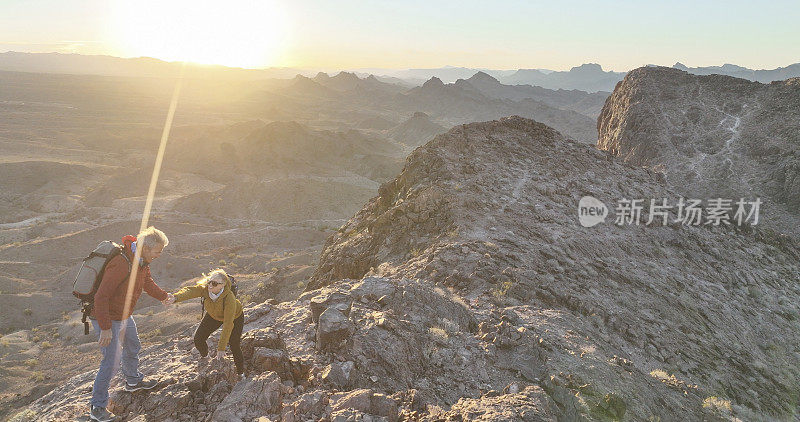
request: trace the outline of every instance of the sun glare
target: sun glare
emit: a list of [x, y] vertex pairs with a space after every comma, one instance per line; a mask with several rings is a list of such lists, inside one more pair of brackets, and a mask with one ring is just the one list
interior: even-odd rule
[[148, 56], [170, 61], [186, 61], [205, 64], [216, 64], [246, 68], [265, 67], [277, 64], [285, 43], [288, 25], [286, 14], [279, 3], [269, 0], [233, 0], [219, 1], [197, 0], [189, 1], [139, 0], [135, 1], [120, 1], [115, 7], [112, 27], [121, 55], [132, 56]]

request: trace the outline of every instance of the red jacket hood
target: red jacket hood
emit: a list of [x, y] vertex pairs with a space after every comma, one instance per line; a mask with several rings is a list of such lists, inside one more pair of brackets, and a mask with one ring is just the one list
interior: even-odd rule
[[127, 235], [122, 237], [122, 242], [124, 247], [124, 251], [128, 256], [132, 258], [134, 255], [131, 247], [132, 243], [136, 241], [136, 237], [132, 235]]
[[123, 245], [124, 246], [128, 249], [132, 248], [131, 247], [131, 244], [136, 241], [136, 237], [132, 235], [127, 235], [122, 237], [122, 241]]

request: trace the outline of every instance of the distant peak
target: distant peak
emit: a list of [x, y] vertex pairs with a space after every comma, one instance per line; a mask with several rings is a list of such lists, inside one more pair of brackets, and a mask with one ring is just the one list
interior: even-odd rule
[[596, 63], [587, 63], [576, 67], [570, 68], [570, 72], [576, 71], [574, 72], [603, 72], [602, 66]]
[[442, 81], [437, 77], [434, 76], [424, 83], [422, 87], [423, 89], [430, 88], [443, 87], [444, 85]]
[[677, 69], [684, 70], [688, 70], [689, 68], [680, 62], [676, 62], [672, 67]]
[[335, 77], [344, 78], [354, 78], [358, 79], [358, 76], [354, 73], [344, 71], [340, 71]]
[[329, 79], [330, 77], [327, 73], [323, 72], [319, 72], [315, 77], [314, 79]]
[[491, 82], [495, 82], [499, 83], [499, 81], [495, 78], [488, 74], [482, 71], [479, 71], [472, 76], [466, 81], [478, 81]]
[[735, 71], [750, 70], [746, 68], [741, 66], [729, 63], [724, 63], [720, 68], [720, 69], [728, 71]]
[[420, 111], [416, 111], [412, 116], [411, 119], [429, 119], [429, 116], [425, 113]]

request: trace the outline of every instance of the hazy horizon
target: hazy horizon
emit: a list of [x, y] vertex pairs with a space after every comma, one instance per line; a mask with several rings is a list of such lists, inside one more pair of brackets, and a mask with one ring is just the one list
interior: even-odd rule
[[800, 50], [793, 41], [800, 39], [800, 7], [785, 0], [764, 6], [738, 1], [720, 6], [711, 2], [636, 5], [622, 1], [600, 4], [584, 1], [573, 3], [569, 10], [558, 4], [507, 1], [488, 5], [473, 1], [425, 3], [416, 0], [398, 4], [385, 2], [369, 3], [350, 1], [336, 3], [233, 0], [222, 5], [214, 2], [131, 2], [91, 0], [44, 0], [33, 2], [14, 0], [0, 3], [0, 51], [53, 52], [122, 57], [151, 57], [166, 61], [180, 61], [248, 68], [284, 67], [326, 69], [421, 69], [447, 66], [504, 70], [533, 69], [567, 70], [584, 63], [599, 63], [605, 70], [625, 71], [648, 64], [671, 66], [678, 61], [690, 67], [717, 66], [730, 63], [753, 69], [772, 69], [800, 62]]

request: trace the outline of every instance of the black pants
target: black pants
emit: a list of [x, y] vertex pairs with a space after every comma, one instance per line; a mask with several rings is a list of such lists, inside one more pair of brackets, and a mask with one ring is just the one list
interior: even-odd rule
[[[208, 346], [206, 341], [210, 335], [220, 327], [223, 323], [214, 319], [207, 312], [194, 334], [194, 343], [200, 354], [204, 357], [208, 355]], [[238, 374], [244, 374], [244, 369], [243, 356], [240, 344], [244, 321], [243, 314], [235, 319], [231, 335], [229, 340], [229, 344], [233, 355], [236, 368]]]

